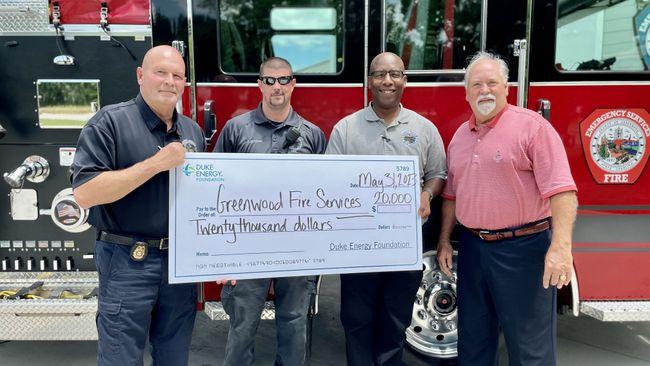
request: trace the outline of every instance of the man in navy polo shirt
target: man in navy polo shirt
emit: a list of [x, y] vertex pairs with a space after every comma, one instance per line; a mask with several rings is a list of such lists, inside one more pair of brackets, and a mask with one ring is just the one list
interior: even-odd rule
[[191, 120], [175, 111], [175, 106], [182, 94], [185, 83], [185, 66], [181, 55], [170, 46], [158, 46], [148, 51], [137, 71], [137, 80], [140, 87], [140, 94], [131, 101], [104, 107], [88, 122], [81, 132], [73, 165], [72, 183], [76, 200], [83, 208], [90, 208], [89, 222], [97, 229], [98, 236], [95, 247], [95, 260], [99, 276], [99, 303], [97, 316], [99, 365], [135, 365], [143, 363], [143, 351], [148, 335], [154, 365], [187, 365], [189, 348], [196, 311], [196, 288], [194, 284], [171, 285], [167, 282], [168, 190], [169, 170], [184, 162], [185, 151], [204, 151], [204, 140], [201, 129]]
[[[283, 58], [273, 57], [264, 61], [260, 67], [260, 74], [258, 85], [262, 95], [262, 100], [257, 109], [236, 117], [227, 122], [215, 146], [214, 152], [251, 153], [305, 153], [320, 154], [324, 152], [326, 147], [325, 135], [317, 126], [298, 115], [291, 106], [291, 95], [296, 83], [290, 64]], [[230, 318], [230, 327], [226, 347], [224, 366], [252, 366], [254, 362], [254, 338], [270, 284], [270, 279], [251, 279], [225, 285], [222, 291], [222, 301], [226, 312]], [[310, 277], [273, 278], [278, 346], [275, 365], [298, 366], [306, 363], [306, 340], [307, 314], [314, 283]]]

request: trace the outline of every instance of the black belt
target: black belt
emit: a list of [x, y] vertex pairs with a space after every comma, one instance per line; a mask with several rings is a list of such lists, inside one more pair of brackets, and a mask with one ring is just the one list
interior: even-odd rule
[[109, 242], [115, 244], [126, 245], [130, 246], [136, 243], [146, 243], [148, 247], [156, 248], [160, 250], [164, 250], [168, 249], [168, 238], [154, 239], [147, 239], [141, 240], [131, 237], [114, 234], [102, 231], [99, 232], [98, 238], [99, 240]]
[[490, 230], [467, 228], [468, 231], [486, 241], [495, 241], [538, 233], [548, 229], [551, 227], [550, 218], [546, 218], [516, 228], [496, 230]]

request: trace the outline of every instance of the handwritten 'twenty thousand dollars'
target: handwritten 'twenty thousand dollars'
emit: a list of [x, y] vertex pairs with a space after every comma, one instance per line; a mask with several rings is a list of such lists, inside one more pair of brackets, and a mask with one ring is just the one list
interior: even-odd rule
[[[290, 190], [286, 195], [279, 191], [276, 199], [254, 199], [246, 198], [224, 199], [222, 195], [225, 188], [224, 184], [220, 184], [217, 191], [216, 208], [217, 213], [222, 214], [238, 213], [251, 214], [266, 212], [278, 212], [285, 208], [353, 209], [361, 207], [360, 198], [355, 196], [351, 197], [342, 197], [328, 198], [323, 188], [318, 188], [315, 193], [315, 199], [303, 196], [302, 191]], [[244, 217], [236, 217], [231, 221], [228, 217], [218, 223], [214, 223], [202, 218], [189, 220], [195, 224], [195, 235], [230, 235], [226, 242], [232, 244], [237, 241], [237, 233], [276, 232], [299, 231], [323, 231], [332, 229], [332, 224], [330, 220], [320, 220], [311, 216], [296, 214], [291, 223], [287, 217], [283, 218], [272, 217], [265, 222], [261, 222]]]

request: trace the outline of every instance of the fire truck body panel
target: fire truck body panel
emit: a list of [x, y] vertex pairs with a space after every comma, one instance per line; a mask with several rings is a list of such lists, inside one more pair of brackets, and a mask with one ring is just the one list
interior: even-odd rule
[[[86, 222], [89, 212], [80, 208], [73, 199], [68, 170], [71, 165], [80, 129], [99, 107], [123, 101], [136, 95], [135, 70], [152, 43], [148, 1], [108, 1], [115, 7], [104, 30], [100, 25], [100, 2], [57, 1], [25, 0], [0, 3], [0, 38], [1, 42], [0, 85], [3, 91], [0, 97], [0, 124], [4, 130], [0, 142], [0, 171], [9, 175], [3, 181], [18, 183], [12, 188], [4, 182], [0, 211], [8, 213], [0, 222], [0, 291], [5, 291], [0, 302], [0, 340], [97, 340], [95, 321], [98, 281], [93, 258], [95, 234]], [[53, 22], [55, 17], [60, 21], [59, 36]], [[31, 172], [18, 170], [32, 162]], [[138, 9], [127, 9], [129, 4]]]
[[[650, 289], [650, 275], [641, 271], [630, 270], [644, 268], [650, 262], [649, 241], [650, 230], [647, 224], [650, 220], [650, 195], [643, 187], [650, 186], [650, 175], [642, 173], [634, 184], [603, 184], [596, 181], [590, 171], [584, 151], [579, 126], [594, 110], [611, 108], [624, 110], [640, 108], [650, 111], [650, 103], [647, 97], [650, 93], [650, 82], [581, 82], [564, 82], [534, 83], [529, 90], [529, 101], [544, 99], [549, 100], [551, 105], [551, 121], [564, 142], [574, 178], [579, 189], [578, 196], [580, 207], [574, 234], [574, 263], [580, 288], [580, 300], [647, 300]], [[536, 108], [531, 102], [528, 108]]]
[[[648, 61], [643, 55], [647, 47], [642, 44], [643, 33], [634, 21], [650, 9], [629, 1], [614, 2], [599, 8], [595, 2], [544, 1], [533, 1], [531, 26], [528, 101], [528, 108], [536, 109], [538, 99], [550, 101], [550, 120], [563, 140], [578, 189], [579, 209], [573, 240], [573, 252], [580, 302], [647, 300], [650, 288], [650, 274], [643, 270], [650, 262], [650, 226], [650, 195], [644, 187], [650, 186], [650, 177], [645, 166], [647, 151], [633, 157], [639, 160], [635, 167], [617, 171], [621, 166], [602, 164], [612, 171], [607, 172], [595, 163], [601, 157], [592, 147], [594, 141], [586, 137], [589, 127], [598, 127], [598, 117], [610, 110], [632, 112], [641, 110], [650, 111], [650, 77]], [[650, 130], [645, 131], [645, 143], [638, 132], [645, 130], [640, 124], [618, 119], [609, 134], [631, 122], [629, 132], [642, 144], [646, 143]], [[607, 320], [649, 319], [637, 304], [630, 304], [630, 317], [611, 317]], [[577, 54], [603, 60], [582, 69], [574, 60]], [[635, 169], [642, 171], [633, 183], [631, 176]], [[605, 313], [588, 313], [604, 321]], [[599, 42], [601, 57], [595, 57], [598, 53], [593, 47]], [[574, 314], [578, 311], [577, 299], [573, 299]], [[608, 61], [616, 60], [611, 66], [604, 65]], [[590, 310], [580, 305], [582, 312]], [[612, 314], [619, 311], [611, 306]]]
[[102, 2], [106, 3], [108, 11], [107, 16], [111, 24], [146, 25], [150, 25], [150, 4], [149, 0], [116, 0], [94, 1], [57, 0], [52, 2], [52, 5], [58, 3], [61, 14], [61, 24], [89, 24], [96, 25], [100, 23], [101, 15]]
[[[359, 85], [350, 84], [346, 85], [301, 85], [301, 79], [298, 75], [296, 89], [291, 100], [293, 108], [306, 119], [316, 124], [328, 135], [337, 121], [343, 116], [352, 113], [361, 108], [363, 104], [363, 88]], [[215, 101], [215, 107], [217, 114], [217, 120], [221, 127], [230, 119], [257, 107], [260, 101], [260, 92], [257, 84], [236, 84], [213, 86], [201, 84], [197, 89], [197, 103], [201, 105], [206, 101], [211, 100]], [[198, 114], [202, 116], [203, 108], [201, 107]], [[327, 95], [336, 97], [328, 99]]]
[[[650, 102], [647, 97], [650, 92], [650, 80], [644, 83], [607, 82], [595, 83], [576, 82], [570, 83], [550, 83], [551, 85], [533, 85], [529, 90], [529, 100], [548, 99], [551, 104], [551, 122], [563, 139], [571, 166], [573, 176], [579, 188], [579, 201], [582, 209], [592, 206], [622, 206], [619, 210], [626, 206], [650, 206], [650, 195], [638, 188], [637, 184], [644, 186], [650, 185], [650, 178], [647, 174], [641, 175], [635, 184], [599, 184], [593, 177], [586, 162], [586, 158], [583, 151], [579, 127], [581, 122], [595, 110], [608, 108], [627, 109], [643, 108], [650, 109]], [[536, 108], [533, 104], [528, 108]]]
[[[0, 68], [3, 88], [1, 122], [8, 132], [0, 144], [0, 169], [3, 173], [13, 171], [27, 157], [34, 154], [41, 156], [49, 163], [49, 175], [43, 183], [33, 183], [26, 180], [21, 188], [37, 192], [36, 208], [37, 217], [32, 219], [0, 220], [0, 246], [11, 250], [4, 252], [0, 260], [21, 261], [20, 270], [25, 270], [30, 257], [38, 261], [45, 257], [47, 263], [46, 268], [52, 269], [53, 261], [58, 260], [64, 265], [68, 258], [74, 262], [73, 270], [94, 271], [95, 267], [92, 259], [94, 234], [91, 229], [80, 233], [66, 231], [57, 226], [50, 212], [55, 208], [52, 204], [56, 196], [70, 185], [68, 172], [79, 132], [78, 128], [51, 128], [39, 118], [39, 102], [37, 89], [43, 86], [40, 82], [58, 80], [51, 85], [75, 84], [78, 80], [88, 80], [98, 85], [100, 104], [105, 105], [122, 101], [125, 93], [133, 95], [137, 94], [137, 84], [116, 82], [122, 80], [134, 80], [138, 61], [132, 60], [124, 50], [113, 47], [110, 42], [97, 42], [97, 36], [79, 37], [67, 47], [71, 54], [80, 55], [73, 71], [53, 65], [52, 58], [58, 54], [54, 37], [1, 37], [18, 43], [16, 47], [4, 48]], [[150, 42], [121, 40], [133, 50], [141, 55], [152, 46]], [[7, 193], [1, 207], [3, 212], [13, 212], [9, 196], [9, 186], [5, 185]], [[117, 71], [106, 65], [126, 65]]]

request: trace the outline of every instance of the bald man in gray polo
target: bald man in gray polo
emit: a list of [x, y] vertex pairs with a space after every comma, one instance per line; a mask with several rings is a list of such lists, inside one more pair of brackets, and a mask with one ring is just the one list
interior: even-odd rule
[[[344, 118], [336, 124], [331, 134], [326, 154], [378, 155], [415, 155], [419, 157], [419, 175], [422, 187], [421, 202], [418, 212], [424, 221], [430, 214], [430, 200], [441, 192], [447, 172], [444, 146], [438, 130], [430, 121], [401, 105], [400, 101], [407, 79], [402, 61], [397, 55], [386, 52], [377, 56], [371, 63], [368, 83], [373, 95], [373, 100], [368, 107]], [[410, 324], [414, 299], [422, 278], [422, 270], [412, 271], [347, 274], [341, 274], [341, 321], [345, 331], [347, 362], [349, 366], [381, 365], [386, 366], [401, 366], [406, 327]]]

